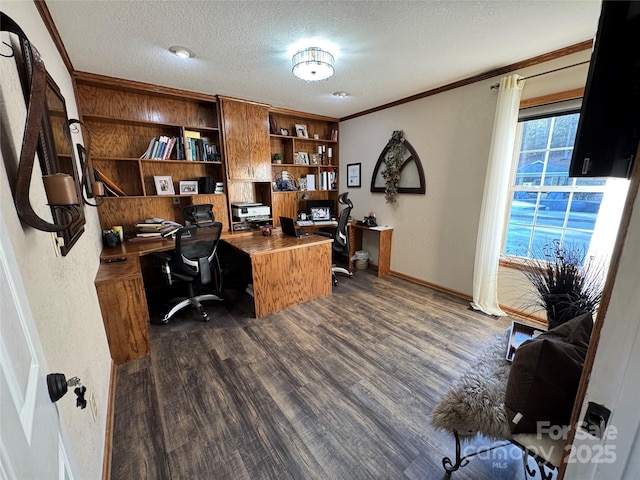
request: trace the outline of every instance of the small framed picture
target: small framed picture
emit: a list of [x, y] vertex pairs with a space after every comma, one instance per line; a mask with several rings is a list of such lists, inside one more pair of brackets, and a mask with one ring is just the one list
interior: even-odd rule
[[318, 154], [314, 153], [312, 154], [310, 154], [309, 158], [311, 166], [312, 165], [318, 165], [320, 162], [320, 157]]
[[295, 163], [298, 164], [308, 165], [309, 163], [309, 156], [307, 152], [296, 152]]
[[309, 138], [308, 135], [307, 126], [303, 124], [295, 124], [296, 136], [299, 137], [305, 138]]
[[154, 179], [157, 195], [174, 195], [175, 193], [174, 187], [171, 176], [154, 176]]
[[288, 129], [282, 128], [280, 128], [280, 135], [285, 136], [289, 136], [289, 132]]
[[186, 194], [188, 195], [193, 194], [197, 194], [198, 192], [198, 182], [196, 181], [180, 181], [179, 185], [180, 193], [181, 194]]
[[356, 163], [352, 164], [347, 164], [347, 187], [361, 187], [361, 179], [360, 181], [361, 173], [361, 163]]

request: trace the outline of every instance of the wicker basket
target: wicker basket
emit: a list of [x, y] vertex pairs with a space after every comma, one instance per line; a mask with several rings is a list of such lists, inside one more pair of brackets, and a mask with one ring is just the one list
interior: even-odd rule
[[276, 190], [283, 191], [293, 191], [298, 190], [298, 186], [297, 181], [294, 176], [287, 171], [283, 170], [276, 175], [275, 186]]

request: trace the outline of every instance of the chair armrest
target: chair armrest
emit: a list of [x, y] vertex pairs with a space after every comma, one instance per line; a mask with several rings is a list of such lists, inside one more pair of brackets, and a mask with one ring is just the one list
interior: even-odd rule
[[331, 238], [334, 236], [329, 232], [324, 231], [320, 230], [317, 231], [313, 233], [315, 233], [315, 234], [326, 237]]

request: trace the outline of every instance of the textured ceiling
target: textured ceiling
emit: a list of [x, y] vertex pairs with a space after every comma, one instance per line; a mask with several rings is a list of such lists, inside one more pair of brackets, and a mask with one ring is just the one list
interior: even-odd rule
[[[75, 70], [88, 72], [211, 94], [220, 94], [258, 101], [281, 107], [337, 117], [343, 117], [465, 78], [593, 38], [602, 2], [573, 0], [415, 1], [138, 1], [86, 1], [46, 0]], [[328, 80], [307, 83], [292, 76], [291, 56], [306, 39], [306, 46], [326, 46], [335, 56], [335, 75]], [[174, 56], [166, 50], [173, 45], [185, 46], [195, 53], [195, 58], [186, 60]], [[331, 94], [340, 90], [349, 92], [350, 97], [338, 98]]]

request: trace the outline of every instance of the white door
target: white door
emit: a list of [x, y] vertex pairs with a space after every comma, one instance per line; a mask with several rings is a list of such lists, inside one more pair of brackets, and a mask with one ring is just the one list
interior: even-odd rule
[[[23, 480], [30, 479], [74, 479], [73, 473], [62, 438], [57, 409], [49, 398], [46, 380], [48, 370], [11, 244], [3, 219], [0, 215], [0, 375], [0, 480], [9, 479]], [[67, 395], [74, 395], [71, 390]]]

